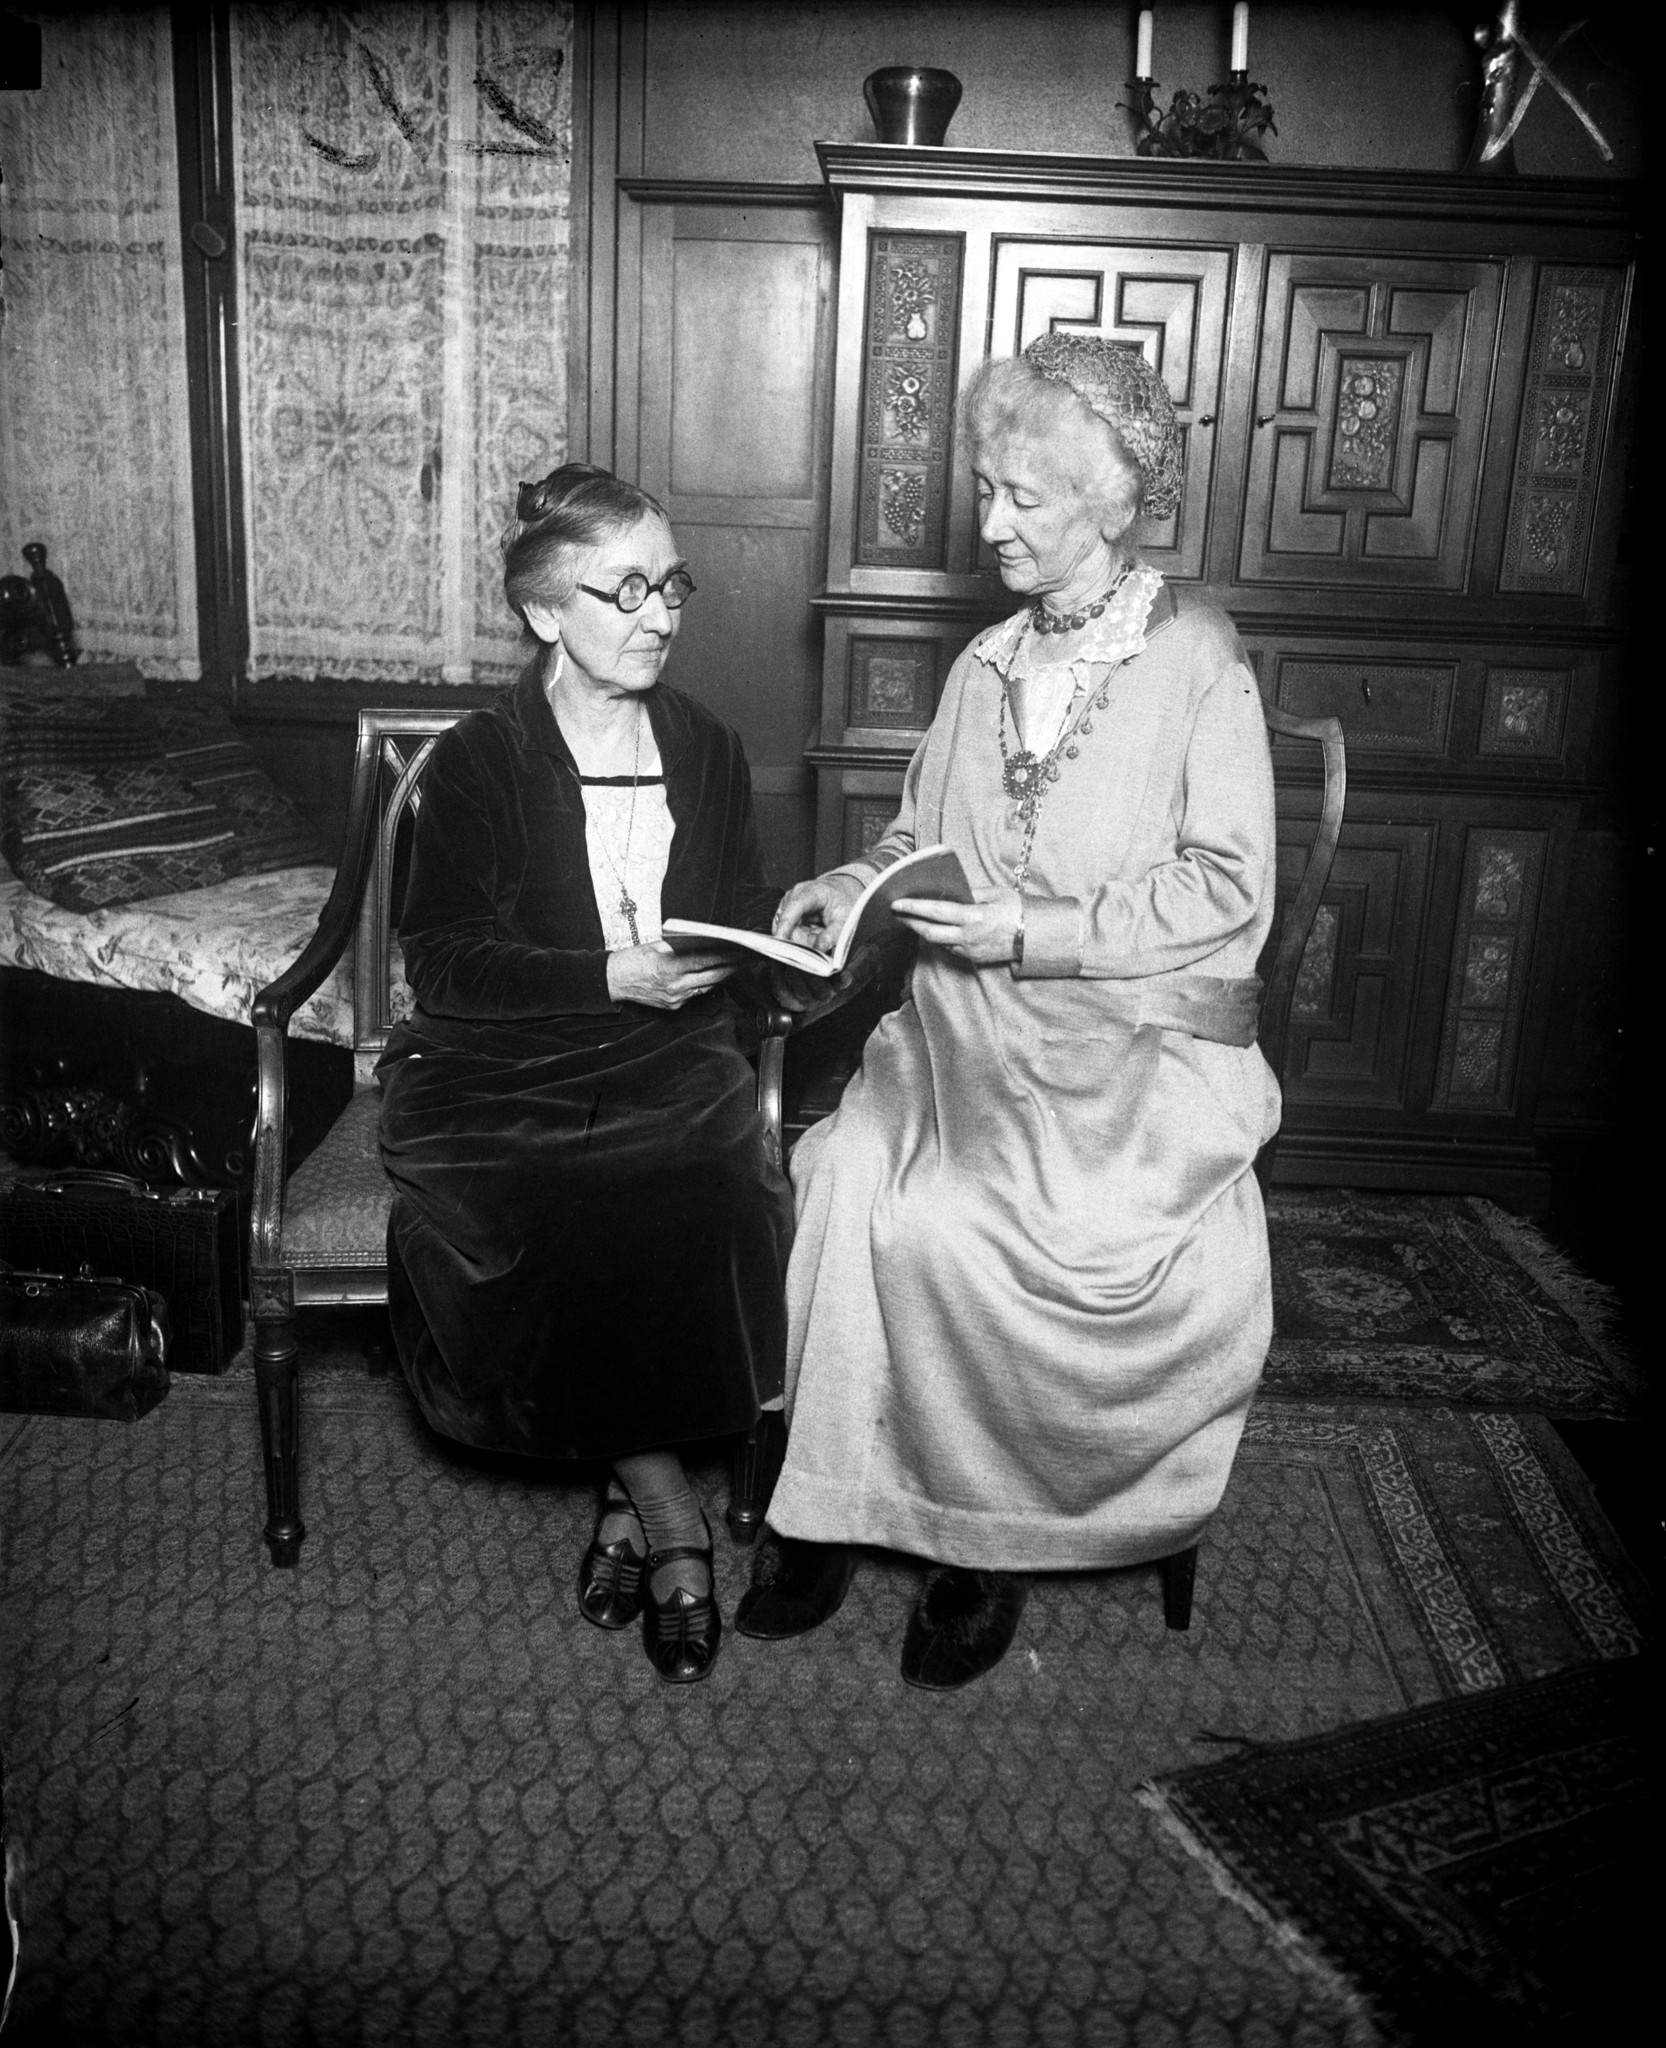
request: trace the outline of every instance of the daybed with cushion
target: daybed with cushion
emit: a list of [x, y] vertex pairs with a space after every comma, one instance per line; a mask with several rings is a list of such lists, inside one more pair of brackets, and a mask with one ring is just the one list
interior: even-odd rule
[[[255, 1090], [252, 999], [306, 943], [330, 890], [334, 870], [315, 830], [267, 777], [218, 698], [172, 686], [147, 688], [137, 670], [0, 669], [0, 1145], [17, 1161], [111, 1166], [159, 1183], [246, 1187], [251, 1168]], [[308, 1113], [321, 1130], [351, 1089], [349, 970], [329, 978], [293, 1021], [296, 1059], [309, 1070]], [[310, 1127], [293, 1133], [299, 1151], [317, 1134]]]

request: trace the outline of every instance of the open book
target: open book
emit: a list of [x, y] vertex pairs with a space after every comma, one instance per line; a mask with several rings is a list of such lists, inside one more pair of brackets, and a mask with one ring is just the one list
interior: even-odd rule
[[756, 931], [674, 918], [664, 920], [661, 935], [679, 954], [729, 946], [747, 950], [819, 977], [829, 978], [841, 972], [857, 947], [899, 925], [891, 906], [899, 897], [967, 903], [975, 899], [959, 858], [948, 846], [935, 845], [906, 854], [870, 881], [854, 905], [830, 955]]

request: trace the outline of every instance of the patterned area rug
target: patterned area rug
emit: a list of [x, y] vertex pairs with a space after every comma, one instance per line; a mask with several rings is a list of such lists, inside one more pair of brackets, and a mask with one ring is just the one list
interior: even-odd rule
[[[187, 1381], [133, 1428], [38, 1418], [0, 1423], [0, 1726], [10, 1838], [28, 1865], [15, 2041], [29, 2044], [589, 2044], [1110, 2044], [1344, 2048], [1356, 2026], [1345, 1997], [1292, 1967], [1280, 1943], [1170, 1849], [1135, 1788], [1214, 1755], [1221, 1737], [1281, 1743], [1457, 1696], [1484, 1697], [1515, 1677], [1625, 1655], [1641, 1637], [1638, 1585], [1553, 1431], [1532, 1417], [1262, 1401], [1202, 1557], [1193, 1629], [1166, 1631], [1153, 1570], [1041, 1580], [1003, 1666], [965, 1693], [932, 1697], [904, 1687], [896, 1664], [919, 1573], [904, 1560], [869, 1558], [829, 1627], [785, 1646], [728, 1639], [713, 1680], [683, 1693], [658, 1684], [633, 1633], [609, 1638], [578, 1619], [571, 1587], [593, 1508], [585, 1486], [451, 1455], [422, 1428], [399, 1381], [316, 1375], [305, 1420], [304, 1508], [311, 1529], [296, 1573], [266, 1568], [253, 1389], [244, 1374]], [[720, 1598], [731, 1616], [748, 1564], [720, 1535]], [[717, 1469], [699, 1475], [715, 1524], [724, 1489]]]
[[1215, 1879], [1317, 1977], [1333, 1983], [1361, 2018], [1366, 2038], [1409, 2042], [1618, 2040], [1632, 2034], [1644, 2005], [1645, 1920], [1658, 1823], [1643, 1728], [1650, 1701], [1641, 1659], [1569, 1672], [1196, 1769], [1142, 1788], [1140, 1795]]
[[1264, 1384], [1279, 1394], [1460, 1402], [1492, 1407], [1521, 1405], [1564, 1416], [1622, 1416], [1636, 1407], [1636, 1377], [1612, 1331], [1617, 1308], [1611, 1293], [1586, 1278], [1534, 1228], [1479, 1198], [1275, 1189], [1267, 1202], [1274, 1275], [1275, 1335]]

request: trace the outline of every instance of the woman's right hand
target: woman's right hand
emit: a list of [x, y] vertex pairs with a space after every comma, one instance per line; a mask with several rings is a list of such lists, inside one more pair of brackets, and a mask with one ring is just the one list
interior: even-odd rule
[[772, 930], [775, 937], [808, 947], [825, 955], [832, 952], [844, 924], [862, 891], [862, 885], [847, 875], [832, 873], [794, 885], [784, 896], [775, 914]]
[[665, 941], [657, 941], [607, 954], [607, 985], [610, 998], [616, 1002], [632, 1002], [658, 1009], [677, 1011], [693, 998], [719, 985], [734, 973], [738, 964], [731, 956], [719, 952], [678, 954]]

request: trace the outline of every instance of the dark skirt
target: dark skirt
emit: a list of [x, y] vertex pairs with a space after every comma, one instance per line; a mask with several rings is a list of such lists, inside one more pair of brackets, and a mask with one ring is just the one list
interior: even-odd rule
[[752, 1070], [737, 1046], [726, 1008], [703, 1018], [565, 1020], [554, 1032], [416, 1022], [399, 1028], [382, 1064], [382, 1153], [396, 1190], [388, 1237], [390, 1315], [403, 1368], [427, 1419], [442, 1434], [475, 1447], [549, 1458], [608, 1458], [745, 1430], [784, 1383], [784, 1270], [793, 1227], [789, 1186], [767, 1159]]

